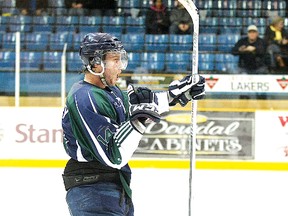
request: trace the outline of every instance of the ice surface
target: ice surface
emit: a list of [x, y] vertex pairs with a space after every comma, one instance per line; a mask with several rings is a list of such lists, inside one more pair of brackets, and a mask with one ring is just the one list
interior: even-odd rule
[[[194, 216], [253, 216], [257, 215], [266, 216], [287, 216], [288, 172], [248, 171], [197, 170], [195, 176], [194, 200], [195, 208]], [[39, 169], [33, 168], [0, 168], [0, 216], [16, 216], [20, 215], [35, 216], [69, 216], [65, 200], [65, 191], [61, 179], [62, 169], [46, 168]], [[135, 216], [187, 216], [188, 212], [189, 170], [154, 169], [133, 169], [132, 184], [135, 209]]]

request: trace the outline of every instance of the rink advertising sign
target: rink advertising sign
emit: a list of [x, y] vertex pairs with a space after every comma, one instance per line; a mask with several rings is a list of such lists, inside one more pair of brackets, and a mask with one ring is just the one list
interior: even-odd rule
[[288, 93], [288, 77], [283, 76], [279, 75], [265, 75], [267, 76], [259, 75], [211, 75], [205, 75], [207, 90], [209, 92], [248, 92], [256, 93], [254, 92], [263, 93], [271, 93], [275, 92], [280, 93]]
[[[254, 113], [245, 113], [241, 112], [237, 113], [225, 112], [202, 112], [197, 115], [196, 144], [197, 158], [238, 159], [254, 159], [254, 126], [255, 122]], [[170, 157], [185, 158], [189, 157], [190, 122], [191, 114], [190, 112], [178, 111], [172, 111], [169, 115], [158, 124], [152, 123], [148, 126], [144, 136], [140, 143], [135, 156], [144, 154], [153, 157]]]
[[[232, 92], [271, 93], [288, 93], [288, 76], [280, 75], [235, 75], [230, 75], [208, 74], [204, 75], [206, 82], [206, 92]], [[152, 74], [136, 73], [134, 74], [122, 74], [118, 84], [122, 88], [120, 89], [126, 90], [129, 83], [133, 83], [136, 87], [141, 86], [149, 86], [150, 89], [157, 90], [166, 90], [169, 85], [173, 80], [180, 79], [188, 74]]]
[[0, 109], [0, 120], [1, 118], [0, 127], [0, 158], [11, 159], [19, 158], [40, 159], [63, 159], [67, 157], [62, 145], [62, 132], [61, 123], [62, 109], [56, 108], [16, 108], [6, 107]]

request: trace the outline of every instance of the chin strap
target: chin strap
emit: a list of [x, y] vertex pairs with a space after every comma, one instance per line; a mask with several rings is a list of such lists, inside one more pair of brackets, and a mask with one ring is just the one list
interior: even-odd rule
[[94, 72], [92, 69], [90, 64], [86, 66], [86, 69], [92, 74], [96, 76], [100, 76], [100, 79], [102, 83], [106, 86], [110, 86], [107, 84], [107, 82], [104, 75], [104, 69], [105, 71], [104, 66], [104, 65], [102, 61], [101, 62], [102, 71], [99, 73]]

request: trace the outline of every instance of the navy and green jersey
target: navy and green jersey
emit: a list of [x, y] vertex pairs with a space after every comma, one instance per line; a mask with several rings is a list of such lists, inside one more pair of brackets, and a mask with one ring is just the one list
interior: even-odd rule
[[128, 163], [137, 147], [142, 137], [141, 133], [135, 129], [129, 120], [128, 109], [128, 97], [126, 92], [122, 92], [118, 87], [107, 87], [103, 89], [97, 87], [84, 81], [80, 81], [73, 85], [67, 97], [66, 106], [63, 112], [62, 122], [64, 147], [68, 155], [74, 160], [82, 163], [97, 162], [103, 166], [102, 172], [107, 166], [107, 170], [111, 169], [120, 170], [126, 173], [131, 173]]

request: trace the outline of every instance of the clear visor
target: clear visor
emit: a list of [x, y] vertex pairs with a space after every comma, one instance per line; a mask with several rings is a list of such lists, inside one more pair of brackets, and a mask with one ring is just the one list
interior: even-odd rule
[[127, 68], [128, 62], [128, 58], [127, 54], [125, 50], [120, 50], [122, 51], [113, 51], [105, 53], [104, 61], [103, 59], [102, 61], [103, 63], [105, 68], [110, 69], [117, 69], [124, 70]]

